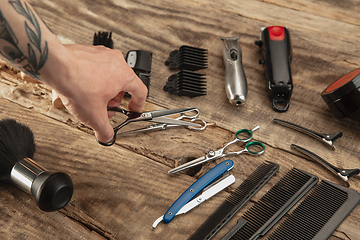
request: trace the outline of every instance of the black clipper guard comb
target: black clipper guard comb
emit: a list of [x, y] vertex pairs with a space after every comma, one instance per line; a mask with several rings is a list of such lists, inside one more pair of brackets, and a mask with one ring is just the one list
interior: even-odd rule
[[164, 87], [163, 86], [163, 90], [168, 92], [174, 95], [183, 96], [187, 96], [191, 98], [194, 97], [205, 95], [207, 94], [206, 89], [206, 79], [205, 74], [184, 70], [182, 70], [176, 74], [171, 75], [168, 79], [168, 81]]
[[[148, 96], [149, 94], [150, 76], [152, 60], [152, 52], [141, 50], [131, 50], [126, 54], [126, 58], [125, 59], [128, 64], [142, 81], [146, 86], [148, 90]], [[126, 92], [124, 96], [127, 97], [131, 97], [131, 95], [130, 94]]]
[[266, 78], [268, 81], [268, 88], [270, 97], [272, 100], [272, 106], [275, 111], [280, 112], [284, 112], [288, 110], [291, 94], [292, 96], [293, 84], [290, 66], [292, 59], [292, 50], [289, 31], [286, 27], [280, 26], [269, 26], [271, 27], [261, 28], [260, 33], [260, 41], [255, 41], [255, 44], [261, 47], [264, 59], [260, 60], [259, 63], [264, 65], [266, 70]]
[[165, 65], [170, 67], [171, 69], [188, 70], [195, 71], [207, 68], [207, 57], [208, 53], [207, 49], [204, 49], [190, 46], [182, 45], [178, 50], [174, 50], [170, 53], [168, 58], [166, 62], [165, 60]]

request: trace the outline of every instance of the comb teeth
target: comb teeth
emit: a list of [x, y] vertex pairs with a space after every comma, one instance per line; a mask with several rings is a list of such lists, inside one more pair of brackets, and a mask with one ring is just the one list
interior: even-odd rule
[[195, 97], [199, 96], [206, 95], [206, 81], [205, 74], [184, 70], [183, 70], [179, 72], [179, 73], [171, 75], [168, 79], [168, 81], [164, 87], [163, 86], [163, 90], [168, 92], [174, 95], [182, 96]]
[[336, 228], [358, 203], [360, 199], [360, 194], [353, 190], [323, 180], [288, 217], [269, 237], [268, 240], [287, 239], [300, 239], [304, 240], [311, 239], [327, 239]]
[[114, 48], [114, 44], [112, 40], [112, 32], [101, 32], [99, 31], [98, 33], [94, 33], [93, 41], [93, 45], [102, 45], [109, 48], [113, 49]]
[[242, 201], [247, 198], [249, 198], [249, 195], [253, 195], [255, 191], [258, 191], [261, 186], [279, 169], [279, 166], [276, 164], [270, 162], [268, 163], [263, 163], [244, 181], [241, 184], [231, 195], [227, 197], [226, 201], [227, 201], [235, 205], [236, 205]]
[[188, 240], [197, 240], [204, 239], [208, 240], [212, 238], [252, 197], [258, 192], [279, 169], [279, 165], [275, 163], [270, 162], [266, 162], [261, 164], [250, 176], [246, 178], [242, 184], [238, 186], [236, 190], [218, 207], [216, 211], [212, 213], [210, 217], [194, 232]]
[[179, 48], [179, 50], [175, 50], [171, 52], [166, 62], [165, 63], [166, 66], [168, 66], [173, 69], [186, 70], [196, 71], [198, 70], [207, 68], [207, 58], [208, 52], [206, 49], [198, 48], [184, 45]]
[[239, 240], [250, 239], [255, 239], [259, 236], [265, 234], [283, 215], [318, 181], [317, 177], [297, 169], [293, 168], [278, 182], [256, 203], [243, 215], [242, 219], [246, 220], [246, 224], [239, 229], [232, 229], [223, 239]]

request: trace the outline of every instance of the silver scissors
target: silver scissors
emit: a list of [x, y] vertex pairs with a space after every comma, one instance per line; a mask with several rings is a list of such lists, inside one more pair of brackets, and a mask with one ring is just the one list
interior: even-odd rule
[[[256, 155], [262, 154], [265, 150], [265, 147], [263, 143], [254, 141], [250, 142], [252, 138], [252, 132], [260, 128], [260, 126], [256, 126], [255, 128], [251, 130], [247, 129], [243, 129], [239, 130], [235, 133], [235, 139], [232, 141], [228, 143], [222, 148], [219, 149], [215, 151], [210, 151], [204, 156], [191, 161], [175, 168], [168, 171], [169, 174], [173, 174], [195, 166], [213, 160], [230, 155], [237, 155], [243, 153], [248, 153]], [[239, 151], [235, 152], [225, 152], [225, 148], [237, 142], [239, 142], [246, 143], [245, 148]], [[241, 138], [240, 139], [239, 134], [246, 134], [249, 136], [246, 138]], [[254, 148], [255, 148], [256, 145], [258, 150], [250, 150]]]
[[[177, 120], [188, 120], [188, 122], [195, 123], [199, 123], [199, 126], [190, 125], [186, 125], [186, 127], [192, 130], [204, 130], [209, 124], [207, 123], [203, 120], [198, 118], [200, 112], [198, 109], [194, 108], [194, 109], [190, 111], [182, 112], [180, 116], [174, 119]], [[124, 132], [117, 133], [117, 135], [122, 135], [141, 132], [148, 131], [160, 130], [164, 130], [170, 127], [174, 127], [183, 126], [185, 125], [176, 124], [160, 123], [156, 124], [150, 125], [149, 126], [142, 128]], [[193, 115], [185, 114], [186, 112], [193, 113]]]
[[113, 128], [114, 130], [114, 136], [111, 141], [107, 143], [101, 142], [97, 140], [100, 144], [106, 146], [110, 146], [114, 144], [116, 139], [117, 132], [123, 127], [132, 122], [145, 121], [168, 124], [172, 124], [180, 126], [184, 126], [201, 127], [201, 125], [193, 122], [179, 120], [166, 117], [167, 116], [186, 112], [193, 111], [197, 108], [188, 108], [176, 109], [162, 110], [143, 112], [141, 113], [132, 111], [128, 111], [124, 109], [116, 107], [108, 107], [106, 110], [111, 111], [119, 112], [127, 116], [127, 119], [119, 125]]

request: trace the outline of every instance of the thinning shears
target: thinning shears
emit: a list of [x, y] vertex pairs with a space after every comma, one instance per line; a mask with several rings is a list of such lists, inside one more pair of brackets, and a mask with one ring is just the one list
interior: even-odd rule
[[[168, 171], [169, 174], [173, 174], [195, 166], [213, 160], [230, 155], [237, 155], [243, 153], [248, 153], [256, 155], [262, 154], [265, 150], [265, 147], [263, 143], [254, 141], [250, 142], [252, 138], [252, 132], [260, 128], [260, 126], [256, 126], [255, 128], [251, 130], [247, 129], [243, 129], [239, 130], [235, 133], [235, 139], [227, 144], [222, 148], [215, 151], [211, 150], [204, 156], [191, 161], [175, 168]], [[231, 145], [238, 142], [241, 142], [246, 144], [244, 149], [234, 152], [225, 152], [225, 149]], [[246, 138], [240, 138], [239, 135], [241, 134], [246, 134], [249, 136]]]
[[[188, 122], [194, 123], [198, 123], [202, 126], [196, 127], [198, 126], [188, 125], [186, 127], [192, 130], [204, 130], [209, 124], [207, 123], [203, 120], [198, 118], [200, 111], [195, 108], [191, 111], [182, 112], [180, 116], [174, 119], [177, 120], [188, 120]], [[163, 130], [164, 130], [171, 127], [177, 127], [182, 126], [184, 125], [175, 124], [163, 123], [159, 123], [157, 124], [153, 124], [146, 127], [129, 131], [117, 133], [117, 135], [122, 135], [135, 133], [148, 131]]]
[[141, 121], [146, 121], [167, 124], [171, 124], [179, 126], [201, 127], [201, 125], [190, 121], [183, 121], [178, 119], [174, 119], [166, 117], [166, 116], [185, 113], [185, 112], [197, 110], [196, 108], [188, 108], [176, 109], [162, 110], [143, 112], [141, 113], [132, 111], [128, 111], [124, 109], [116, 107], [108, 107], [107, 110], [112, 111], [119, 112], [127, 116], [127, 119], [119, 125], [114, 128], [114, 136], [111, 141], [107, 143], [101, 142], [97, 140], [100, 144], [106, 146], [110, 146], [114, 144], [116, 140], [116, 136], [118, 131], [129, 123]]

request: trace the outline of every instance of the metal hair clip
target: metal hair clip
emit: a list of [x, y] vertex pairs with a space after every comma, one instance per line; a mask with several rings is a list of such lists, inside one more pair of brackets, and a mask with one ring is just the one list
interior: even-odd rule
[[298, 125], [285, 121], [277, 119], [273, 119], [273, 123], [274, 122], [283, 126], [285, 126], [293, 129], [308, 135], [316, 139], [330, 147], [330, 148], [334, 150], [336, 149], [334, 145], [333, 145], [336, 140], [342, 137], [343, 133], [342, 132], [338, 132], [330, 134], [321, 134], [310, 130]]
[[348, 179], [354, 176], [355, 176], [360, 173], [360, 169], [342, 169], [334, 166], [329, 163], [328, 162], [312, 152], [296, 145], [292, 144], [291, 143], [291, 147], [296, 150], [311, 158], [311, 159], [320, 164], [327, 169], [344, 182], [347, 187], [349, 187]]

